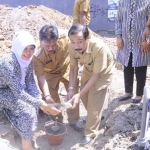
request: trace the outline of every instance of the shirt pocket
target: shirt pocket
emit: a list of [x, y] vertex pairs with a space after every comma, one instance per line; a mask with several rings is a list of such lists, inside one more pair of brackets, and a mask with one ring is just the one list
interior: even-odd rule
[[92, 72], [93, 70], [93, 61], [88, 61], [90, 62], [84, 63], [85, 69], [86, 67], [88, 71]]

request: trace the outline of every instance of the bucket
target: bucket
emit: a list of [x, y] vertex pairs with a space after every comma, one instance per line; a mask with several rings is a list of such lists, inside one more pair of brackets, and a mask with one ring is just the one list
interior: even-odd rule
[[62, 142], [65, 134], [67, 130], [66, 126], [61, 123], [58, 122], [57, 124], [60, 128], [60, 130], [56, 132], [52, 131], [51, 127], [55, 125], [55, 122], [53, 121], [48, 121], [50, 122], [46, 122], [44, 127], [45, 129], [46, 134], [49, 144], [55, 146], [60, 145]]

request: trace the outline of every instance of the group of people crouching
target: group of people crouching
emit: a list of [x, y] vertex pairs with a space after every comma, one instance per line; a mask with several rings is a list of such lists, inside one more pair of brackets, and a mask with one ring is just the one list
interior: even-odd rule
[[[64, 85], [67, 92], [66, 101], [72, 102], [72, 108], [67, 110], [68, 120], [69, 124], [74, 130], [79, 131], [83, 129], [81, 124], [78, 122], [79, 118], [79, 103], [81, 99], [87, 111], [87, 116], [84, 136], [81, 142], [82, 145], [88, 144], [95, 136], [100, 124], [102, 108], [105, 100], [107, 99], [107, 90], [112, 78], [112, 74], [114, 66], [114, 58], [113, 54], [104, 42], [89, 35], [88, 27], [80, 24], [75, 24], [69, 29], [68, 36], [64, 35], [60, 36], [57, 28], [53, 25], [46, 25], [42, 27], [39, 33], [39, 38], [40, 44], [37, 51], [35, 41], [32, 35], [27, 31], [22, 30], [16, 33], [13, 38], [11, 52], [0, 59], [0, 104], [9, 120], [14, 128], [22, 138], [22, 148], [25, 150], [32, 150], [36, 149], [32, 145], [32, 139], [37, 126], [38, 121], [37, 117], [39, 109], [48, 114], [53, 118], [58, 117], [60, 122], [63, 122], [63, 117], [60, 111], [55, 106], [56, 103], [60, 103], [58, 92], [59, 84], [61, 81]], [[78, 68], [78, 63], [84, 65], [81, 80], [81, 87], [79, 91]], [[43, 96], [41, 96], [34, 79], [34, 72], [37, 78], [38, 84]]]

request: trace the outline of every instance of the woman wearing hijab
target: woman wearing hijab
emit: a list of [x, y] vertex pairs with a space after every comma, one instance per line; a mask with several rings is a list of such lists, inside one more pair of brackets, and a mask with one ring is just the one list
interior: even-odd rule
[[32, 57], [34, 53], [35, 49], [35, 42], [33, 37], [29, 32], [25, 31], [19, 31], [15, 36], [13, 40], [12, 45], [11, 53], [4, 57], [0, 60], [0, 104], [2, 107], [6, 115], [14, 128], [22, 138], [22, 148], [25, 150], [34, 150], [31, 143], [33, 135], [36, 129], [38, 120], [37, 121], [37, 116], [38, 110], [39, 108], [48, 113], [49, 114], [55, 115], [59, 113], [59, 109], [58, 111], [52, 104], [48, 104], [41, 99], [40, 94], [35, 83], [33, 74]]

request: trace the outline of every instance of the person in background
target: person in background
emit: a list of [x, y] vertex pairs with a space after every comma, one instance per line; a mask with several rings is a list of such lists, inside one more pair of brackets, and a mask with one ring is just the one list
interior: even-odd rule
[[73, 24], [79, 23], [85, 25], [89, 25], [90, 21], [90, 0], [75, 0], [73, 12]]
[[[70, 65], [70, 60], [68, 46], [68, 37], [65, 35], [59, 38], [59, 34], [57, 28], [53, 25], [46, 25], [41, 28], [41, 29], [39, 33], [40, 42], [40, 46], [39, 51], [35, 54], [34, 59], [34, 67], [35, 75], [37, 76], [38, 84], [45, 100], [47, 103], [51, 102], [52, 98], [57, 104], [61, 102], [58, 94], [59, 84], [61, 81], [64, 85], [66, 90], [70, 90], [69, 85], [69, 72], [70, 68], [69, 63]], [[82, 126], [80, 125], [78, 121], [79, 117], [79, 105], [73, 110], [68, 110], [67, 112], [69, 124], [73, 129], [77, 131], [81, 131], [82, 130]], [[63, 122], [63, 117], [61, 113], [59, 116], [58, 114], [58, 120], [59, 122]], [[77, 88], [72, 89], [76, 91], [74, 92], [77, 92]], [[52, 116], [53, 120], [54, 119], [56, 118]], [[78, 84], [78, 83], [79, 82], [75, 83]]]
[[150, 63], [150, 47], [149, 43], [148, 38], [150, 34], [150, 1], [148, 0], [142, 1], [144, 0], [121, 0], [119, 3], [115, 26], [115, 33], [117, 37], [117, 45], [118, 49], [117, 54], [117, 61], [123, 65], [124, 65], [124, 78], [125, 90], [125, 94], [119, 98], [119, 101], [124, 101], [130, 99], [133, 95], [133, 90], [134, 72], [136, 76], [137, 85], [136, 86], [136, 94], [134, 98], [133, 99], [133, 103], [138, 103], [141, 101], [146, 80], [147, 65], [149, 65]]
[[[70, 29], [68, 33], [68, 35], [70, 39], [69, 49], [70, 55], [70, 72], [69, 85], [70, 89], [68, 92], [67, 97], [68, 101], [72, 103], [73, 105], [72, 109], [73, 109], [77, 106], [81, 99], [87, 111], [87, 117], [85, 129], [84, 136], [80, 144], [83, 146], [91, 142], [92, 140], [96, 135], [100, 124], [102, 111], [103, 109], [103, 105], [106, 99], [108, 98], [107, 93], [108, 87], [110, 84], [112, 80], [112, 76], [114, 65], [114, 55], [105, 43], [99, 39], [97, 39], [93, 37], [90, 38], [89, 33], [87, 26], [86, 26], [79, 24], [74, 24]], [[75, 86], [76, 80], [77, 82], [78, 66], [78, 62], [82, 63], [84, 67], [83, 70], [81, 78], [81, 88], [79, 93], [75, 94], [73, 90]]]
[[41, 109], [45, 112], [49, 114], [55, 115], [61, 112], [55, 108], [52, 104], [47, 104], [47, 103], [43, 101], [37, 88], [36, 84], [34, 80], [33, 72], [32, 57], [35, 51], [35, 42], [33, 37], [29, 32], [25, 31], [21, 31], [17, 33], [16, 34], [12, 43], [11, 53], [4, 57], [0, 60], [0, 104], [9, 120], [14, 128], [22, 138], [22, 146], [23, 150], [34, 150], [34, 149], [31, 143], [33, 135], [36, 129], [38, 120], [37, 117], [38, 110]]

